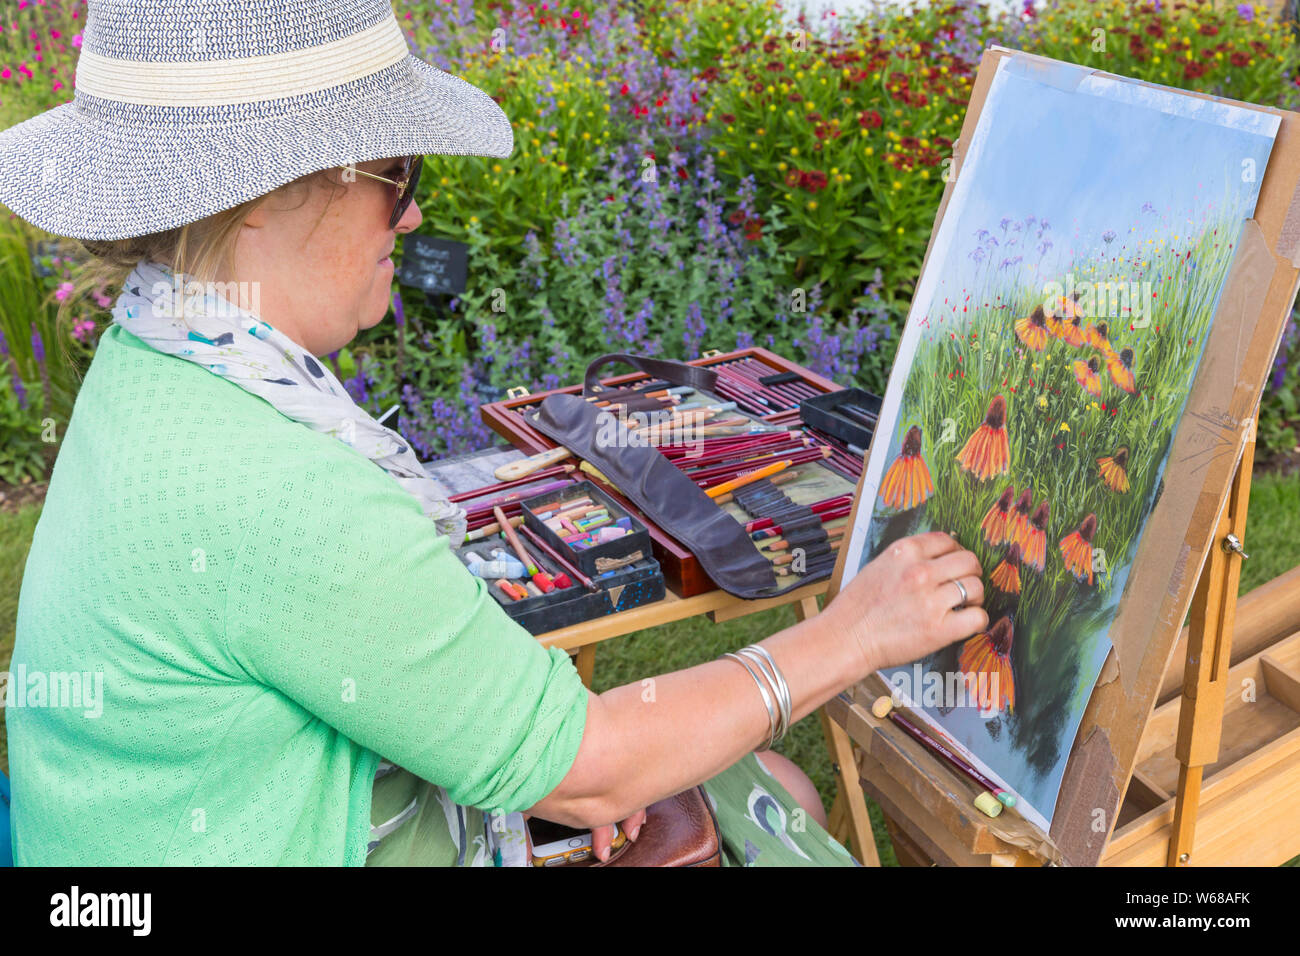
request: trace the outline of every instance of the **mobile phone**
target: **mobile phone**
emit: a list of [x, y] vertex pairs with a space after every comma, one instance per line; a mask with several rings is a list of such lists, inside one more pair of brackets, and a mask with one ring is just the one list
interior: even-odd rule
[[[536, 817], [531, 817], [526, 821], [532, 845], [532, 865], [541, 867], [563, 865], [591, 859], [592, 853], [592, 832], [588, 830], [579, 830]], [[626, 836], [618, 826], [611, 844], [611, 851], [621, 848], [626, 841]]]

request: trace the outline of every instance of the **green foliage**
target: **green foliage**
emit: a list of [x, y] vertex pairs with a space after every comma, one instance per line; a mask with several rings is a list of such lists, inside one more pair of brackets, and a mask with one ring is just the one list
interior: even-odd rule
[[46, 455], [47, 445], [42, 439], [42, 423], [30, 410], [21, 408], [17, 397], [11, 388], [0, 385], [0, 483], [16, 485], [45, 479], [47, 466]]

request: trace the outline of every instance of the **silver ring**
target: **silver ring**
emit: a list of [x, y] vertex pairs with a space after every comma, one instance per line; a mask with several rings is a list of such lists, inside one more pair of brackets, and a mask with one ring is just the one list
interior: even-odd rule
[[954, 610], [962, 609], [965, 607], [968, 600], [968, 592], [959, 579], [952, 579], [952, 583], [957, 587], [960, 593], [961, 597], [959, 604], [953, 607]]

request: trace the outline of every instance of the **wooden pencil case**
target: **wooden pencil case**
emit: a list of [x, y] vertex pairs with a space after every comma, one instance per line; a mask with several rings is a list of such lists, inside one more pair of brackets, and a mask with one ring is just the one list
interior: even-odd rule
[[[650, 538], [652, 552], [660, 565], [666, 582], [682, 598], [714, 591], [716, 587], [690, 550], [652, 522], [614, 487], [593, 479], [606, 495], [643, 523]], [[582, 384], [577, 384], [537, 393], [528, 393], [519, 388], [511, 398], [482, 406], [481, 415], [486, 425], [528, 456], [556, 447], [555, 442], [532, 427], [523, 416], [535, 410], [546, 397], [553, 394], [582, 394]], [[791, 374], [820, 394], [840, 391], [842, 386], [766, 349], [754, 347], [725, 353], [711, 353], [685, 364], [708, 367], [738, 361], [758, 362], [765, 376]], [[799, 423], [799, 401], [792, 398], [786, 407], [749, 415], [756, 420], [775, 425], [788, 424], [796, 428]], [[638, 371], [600, 379], [602, 385], [611, 388], [634, 385], [651, 379], [647, 374]]]

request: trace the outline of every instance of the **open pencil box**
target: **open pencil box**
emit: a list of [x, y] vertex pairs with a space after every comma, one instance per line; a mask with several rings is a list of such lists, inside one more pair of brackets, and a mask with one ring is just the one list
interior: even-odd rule
[[[642, 559], [609, 572], [590, 576], [597, 589], [591, 590], [575, 579], [567, 588], [555, 588], [551, 592], [515, 600], [507, 596], [492, 577], [482, 579], [493, 597], [511, 617], [532, 634], [540, 634], [660, 600], [665, 596], [665, 582], [658, 562], [654, 560], [647, 545]], [[508, 543], [498, 534], [483, 540], [466, 544], [455, 552], [468, 567], [471, 562], [470, 553], [476, 554], [486, 562], [496, 560], [491, 552], [500, 549], [517, 560]], [[531, 541], [524, 540], [524, 545], [539, 567], [553, 579], [565, 571]], [[509, 579], [518, 585], [529, 579]]]
[[[647, 528], [642, 522], [589, 481], [584, 480], [573, 484], [562, 490], [527, 499], [520, 503], [525, 525], [585, 574], [592, 577], [610, 568], [611, 563], [639, 552], [648, 557], [651, 553], [651, 539]], [[587, 506], [565, 509], [566, 502], [577, 502], [588, 497], [596, 510], [588, 513], [598, 516], [596, 524], [587, 524], [578, 512]], [[622, 535], [610, 537], [613, 532], [601, 529], [621, 529]], [[602, 535], [609, 540], [597, 541]]]
[[800, 404], [800, 418], [806, 424], [854, 446], [865, 450], [869, 447], [874, 431], [874, 425], [868, 425], [857, 417], [843, 411], [842, 406], [852, 406], [865, 410], [871, 417], [878, 415], [883, 403], [882, 398], [859, 388], [851, 387], [803, 400]]

